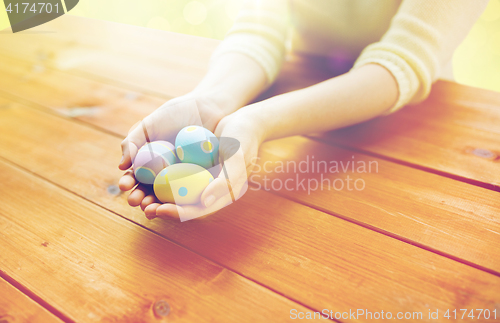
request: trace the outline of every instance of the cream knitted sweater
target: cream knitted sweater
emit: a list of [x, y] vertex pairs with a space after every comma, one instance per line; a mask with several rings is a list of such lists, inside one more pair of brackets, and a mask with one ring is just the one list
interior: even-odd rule
[[380, 64], [390, 71], [396, 80], [399, 88], [399, 98], [389, 112], [393, 112], [407, 104], [421, 101], [427, 97], [433, 82], [449, 69], [453, 52], [463, 40], [488, 3], [488, 0], [247, 0], [235, 23], [224, 40], [214, 53], [213, 58], [228, 52], [239, 52], [247, 55], [259, 63], [264, 70], [270, 84], [275, 80], [285, 56], [287, 50], [318, 55], [328, 56], [334, 63], [346, 63], [355, 68], [370, 63]]

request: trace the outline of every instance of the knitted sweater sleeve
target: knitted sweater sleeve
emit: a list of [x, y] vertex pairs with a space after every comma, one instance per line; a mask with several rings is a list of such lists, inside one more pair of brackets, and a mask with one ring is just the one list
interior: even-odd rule
[[247, 55], [256, 61], [263, 69], [267, 77], [268, 83], [272, 83], [275, 79], [281, 67], [285, 54], [285, 44], [288, 26], [288, 0], [247, 0], [243, 2], [243, 7], [238, 16], [235, 23], [229, 31], [224, 40], [217, 48], [212, 56], [212, 60], [216, 59], [227, 52], [238, 52]]
[[391, 113], [410, 103], [420, 102], [428, 96], [432, 83], [439, 77], [441, 69], [451, 60], [454, 51], [466, 36], [487, 5], [488, 0], [403, 0], [397, 13], [393, 18], [390, 27], [381, 40], [366, 47], [355, 63], [354, 68], [370, 63], [374, 63], [384, 66], [394, 77], [397, 82], [399, 90], [399, 96], [397, 102], [387, 113]]

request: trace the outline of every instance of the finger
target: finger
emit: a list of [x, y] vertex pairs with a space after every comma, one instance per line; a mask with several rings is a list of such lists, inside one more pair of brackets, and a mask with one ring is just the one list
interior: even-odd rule
[[150, 118], [147, 117], [137, 126], [131, 130], [127, 137], [123, 140], [121, 144], [122, 152], [122, 158], [118, 167], [122, 170], [126, 170], [131, 166], [139, 148], [143, 146], [149, 140], [149, 136], [148, 132], [152, 132], [149, 125], [148, 127]]
[[207, 210], [209, 209], [204, 207], [200, 204], [192, 205], [185, 205], [181, 206], [172, 204], [168, 205], [166, 204], [157, 210], [157, 214], [161, 214], [170, 218], [180, 219], [181, 223], [182, 222], [190, 220], [197, 218], [201, 218], [209, 214], [214, 213]]
[[164, 138], [174, 138], [179, 131], [186, 126], [193, 125], [204, 126], [200, 112], [199, 106], [200, 102], [191, 97], [186, 97], [182, 98], [180, 97], [169, 101], [162, 105], [157, 111], [160, 119], [169, 121], [167, 126], [163, 123], [157, 123], [154, 125], [158, 126], [157, 133], [162, 133]]
[[216, 201], [223, 197], [229, 197], [229, 201], [226, 202], [232, 202], [231, 194], [232, 192], [231, 187], [229, 183], [226, 179], [222, 171], [220, 176], [211, 182], [203, 192], [201, 196], [201, 200], [203, 205], [208, 208], [212, 206]]
[[130, 194], [128, 198], [128, 202], [130, 206], [135, 207], [140, 205], [145, 196], [149, 195], [150, 191], [149, 189], [142, 185], [138, 185]]
[[159, 202], [154, 195], [155, 194], [150, 194], [146, 196], [145, 196], [140, 205], [142, 210], [144, 211], [146, 208], [148, 206], [154, 203], [159, 203]]
[[229, 138], [223, 138], [221, 147], [219, 151], [221, 155], [222, 170], [218, 178], [225, 179], [232, 195], [233, 200], [236, 200], [241, 197], [243, 193], [245, 193], [248, 186], [248, 176], [245, 158], [243, 153], [242, 146], [234, 143], [234, 139], [229, 141]]
[[232, 202], [231, 196], [228, 194], [223, 196], [216, 200], [214, 204], [209, 207], [204, 207], [201, 203], [194, 205], [186, 205], [181, 208], [177, 208], [180, 221], [182, 222], [194, 219], [202, 219], [218, 211], [226, 206]]
[[137, 122], [129, 129], [128, 134], [129, 134], [136, 128], [141, 125], [142, 120], [141, 120]]
[[214, 132], [213, 132], [216, 137], [219, 138], [222, 136], [222, 131], [223, 133], [224, 128], [228, 123], [232, 117], [232, 115], [230, 115], [223, 117], [217, 124], [215, 129]]
[[119, 164], [119, 169], [124, 170], [125, 170], [131, 167], [136, 154], [137, 154], [138, 148], [139, 147], [143, 145], [133, 143], [129, 137], [128, 137], [123, 140], [121, 144], [122, 152], [122, 158]]
[[157, 212], [157, 208], [162, 204], [157, 203], [153, 203], [149, 205], [144, 209], [144, 212], [146, 216], [149, 220], [153, 219], [157, 217], [156, 212]]
[[118, 185], [121, 191], [127, 191], [132, 189], [137, 183], [137, 182], [134, 176], [133, 177], [133, 172], [132, 170], [128, 170], [120, 179]]
[[183, 214], [183, 208], [174, 204], [167, 203], [159, 206], [156, 210], [156, 216], [159, 217], [169, 219], [178, 219], [180, 214]]

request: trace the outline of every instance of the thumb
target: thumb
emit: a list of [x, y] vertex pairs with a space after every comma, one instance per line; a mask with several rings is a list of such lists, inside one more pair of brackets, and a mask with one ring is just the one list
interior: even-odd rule
[[222, 168], [218, 177], [218, 178], [211, 182], [202, 194], [201, 201], [207, 207], [211, 206], [216, 200], [218, 205], [221, 198], [226, 204], [224, 206], [233, 202], [240, 198], [246, 191], [248, 187], [248, 180], [245, 160], [241, 146], [237, 140], [233, 138], [219, 138], [220, 142], [219, 150]]
[[121, 170], [125, 170], [131, 167], [134, 159], [140, 147], [141, 147], [147, 142], [149, 142], [149, 137], [147, 123], [147, 118], [134, 125], [129, 132], [126, 138], [122, 141], [121, 145], [122, 151], [122, 158], [120, 162], [119, 167]]
[[221, 208], [233, 202], [233, 194], [232, 189], [229, 182], [224, 175], [224, 171], [221, 171], [220, 175], [216, 179], [211, 182], [203, 192], [201, 198], [202, 204], [208, 208], [212, 206], [217, 200], [217, 204], [222, 205]]

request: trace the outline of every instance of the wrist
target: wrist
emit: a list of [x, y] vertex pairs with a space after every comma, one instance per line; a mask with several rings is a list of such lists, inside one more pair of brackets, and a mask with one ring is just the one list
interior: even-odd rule
[[215, 110], [216, 110], [224, 116], [226, 116], [238, 110], [241, 106], [237, 99], [226, 90], [228, 89], [218, 88], [197, 88], [188, 94], [191, 96], [199, 100], [211, 103], [206, 106]]
[[244, 107], [235, 112], [236, 117], [241, 120], [241, 122], [245, 127], [249, 128], [254, 135], [259, 145], [263, 142], [269, 139], [272, 134], [270, 132], [270, 128], [264, 114], [261, 109], [262, 109], [265, 101], [261, 102], [258, 102]]
[[266, 75], [260, 65], [246, 55], [233, 52], [229, 52], [220, 56], [212, 62], [208, 72], [205, 76], [192, 92], [198, 95], [209, 97], [217, 103], [225, 115], [229, 115], [250, 102], [266, 87], [267, 83]]

